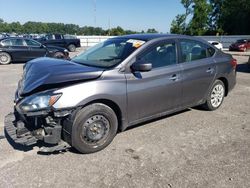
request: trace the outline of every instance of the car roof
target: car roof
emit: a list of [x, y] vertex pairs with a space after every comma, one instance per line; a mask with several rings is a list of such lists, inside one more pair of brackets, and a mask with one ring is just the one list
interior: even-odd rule
[[133, 39], [135, 39], [147, 41], [158, 38], [176, 38], [178, 36], [184, 36], [184, 35], [168, 34], [130, 34], [132, 35], [127, 35], [115, 37], [118, 38]]
[[202, 42], [206, 42], [206, 43], [208, 42], [199, 37], [190, 36], [186, 35], [172, 34], [132, 34], [130, 35], [119, 36], [112, 39], [133, 39], [137, 40], [150, 41], [150, 40], [163, 38], [164, 39], [187, 39], [194, 40], [194, 39]]
[[[11, 39], [27, 39], [29, 38], [18, 37], [3, 37], [5, 38], [1, 38], [0, 40]], [[31, 40], [33, 40], [32, 38]], [[30, 40], [31, 39], [29, 39], [29, 40]]]

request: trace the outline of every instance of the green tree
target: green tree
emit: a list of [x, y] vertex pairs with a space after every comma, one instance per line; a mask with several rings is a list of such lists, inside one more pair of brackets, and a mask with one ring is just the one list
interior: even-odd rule
[[158, 33], [158, 31], [154, 28], [149, 28], [146, 33]]
[[185, 34], [186, 32], [186, 26], [185, 22], [186, 18], [185, 14], [178, 14], [174, 20], [172, 21], [170, 31], [171, 33], [180, 34]]
[[192, 35], [201, 35], [205, 34], [208, 29], [208, 22], [209, 14], [211, 11], [211, 7], [209, 3], [208, 4], [206, 0], [194, 0], [193, 11], [193, 16], [188, 26], [188, 33]]
[[125, 33], [125, 32], [119, 25], [118, 27], [111, 29], [111, 30], [110, 34], [115, 36], [124, 35]]
[[[48, 33], [72, 34], [83, 35], [109, 35], [107, 34], [114, 35], [120, 35], [137, 33], [137, 32], [130, 30], [125, 30], [119, 26], [110, 30], [105, 30], [100, 27], [95, 27], [87, 26], [81, 27], [78, 25], [74, 24], [54, 23], [30, 22], [32, 21], [30, 21], [23, 24], [23, 25], [18, 22], [7, 23], [2, 19], [0, 17], [0, 32], [4, 32], [8, 33], [12, 32], [17, 33], [24, 33], [28, 34], [35, 33], [39, 34]], [[156, 32], [155, 28], [150, 30], [152, 32]]]
[[185, 9], [185, 13], [183, 14], [178, 14], [172, 22], [171, 25], [170, 31], [171, 33], [180, 34], [187, 34], [187, 25], [186, 20], [187, 22], [187, 17], [192, 13], [192, 9], [191, 5], [193, 4], [193, 0], [181, 0], [181, 2]]
[[22, 25], [18, 22], [13, 22], [9, 24], [10, 33], [11, 32], [18, 33], [22, 33], [23, 29]]
[[222, 27], [221, 26], [219, 22], [221, 18], [222, 7], [224, 0], [209, 0], [211, 7], [211, 11], [209, 15], [208, 30], [208, 32], [206, 33], [212, 34], [223, 33]]
[[232, 0], [224, 0], [222, 5], [221, 12], [221, 16], [219, 19], [219, 24], [226, 34], [233, 34], [237, 35], [242, 34], [250, 34], [250, 24], [249, 20], [250, 16], [250, 1], [248, 0], [236, 0], [238, 1]]

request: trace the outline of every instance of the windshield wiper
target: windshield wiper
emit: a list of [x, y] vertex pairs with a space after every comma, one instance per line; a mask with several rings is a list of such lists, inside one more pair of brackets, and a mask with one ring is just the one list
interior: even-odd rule
[[117, 60], [121, 60], [121, 58], [117, 57], [110, 57], [112, 58], [100, 59], [98, 60], [101, 61], [108, 61], [106, 62]]

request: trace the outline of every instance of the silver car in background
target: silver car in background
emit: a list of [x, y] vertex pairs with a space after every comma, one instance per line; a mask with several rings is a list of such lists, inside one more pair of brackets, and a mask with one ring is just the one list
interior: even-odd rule
[[215, 110], [220, 107], [224, 99], [236, 84], [236, 60], [230, 55], [224, 53], [205, 41], [194, 37], [177, 35], [144, 34], [117, 37], [110, 39], [84, 52], [70, 61], [46, 58], [39, 58], [26, 63], [23, 75], [16, 92], [14, 112], [5, 117], [5, 129], [8, 135], [17, 143], [29, 146], [41, 141], [47, 145], [41, 148], [41, 152], [51, 152], [65, 149], [72, 146], [82, 153], [90, 153], [99, 151], [109, 145], [117, 133], [124, 130], [130, 126], [185, 109], [199, 105], [208, 110]]

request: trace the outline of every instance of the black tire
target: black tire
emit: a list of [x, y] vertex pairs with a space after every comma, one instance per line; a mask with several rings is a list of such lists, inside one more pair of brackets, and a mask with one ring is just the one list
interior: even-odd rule
[[0, 52], [0, 63], [1, 65], [5, 65], [10, 64], [11, 60], [11, 57], [8, 53], [4, 52]]
[[72, 129], [72, 146], [80, 152], [83, 153], [91, 153], [99, 151], [105, 148], [111, 143], [117, 132], [118, 126], [118, 122], [117, 117], [114, 111], [109, 107], [103, 104], [99, 103], [95, 103], [85, 107], [79, 111], [77, 113], [75, 117]]
[[75, 52], [76, 50], [76, 46], [73, 44], [71, 44], [67, 47], [70, 52]]
[[53, 56], [54, 58], [61, 59], [65, 59], [65, 55], [61, 52], [56, 52]]
[[224, 83], [220, 80], [216, 80], [213, 84], [210, 90], [205, 103], [201, 106], [204, 109], [211, 111], [215, 110], [219, 108], [223, 102], [225, 95], [225, 87]]

